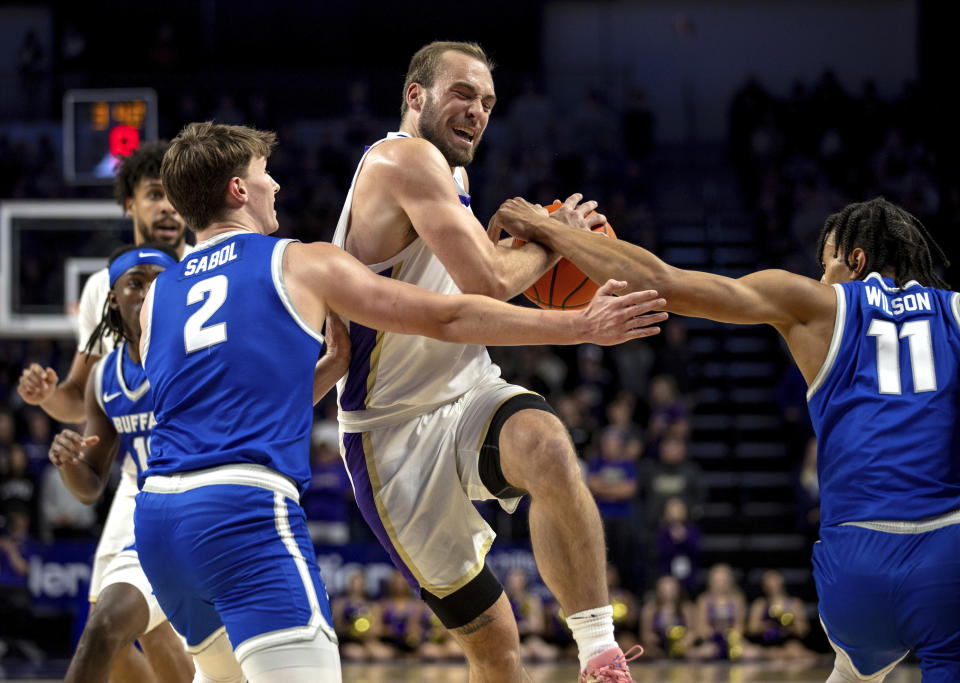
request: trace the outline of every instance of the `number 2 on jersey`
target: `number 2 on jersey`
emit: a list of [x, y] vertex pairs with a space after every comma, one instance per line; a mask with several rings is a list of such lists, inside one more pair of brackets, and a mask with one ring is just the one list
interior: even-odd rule
[[227, 297], [228, 283], [227, 277], [223, 275], [217, 275], [197, 282], [187, 292], [187, 304], [192, 305], [204, 301], [203, 305], [187, 319], [184, 328], [184, 337], [185, 349], [188, 354], [227, 341], [226, 323], [222, 322], [205, 327], [203, 326], [225, 302]]
[[929, 320], [915, 320], [904, 323], [898, 333], [896, 324], [890, 321], [874, 319], [868, 328], [867, 335], [877, 338], [877, 371], [879, 394], [901, 394], [901, 380], [899, 340], [904, 338], [908, 340], [912, 370], [914, 393], [934, 391], [937, 389]]

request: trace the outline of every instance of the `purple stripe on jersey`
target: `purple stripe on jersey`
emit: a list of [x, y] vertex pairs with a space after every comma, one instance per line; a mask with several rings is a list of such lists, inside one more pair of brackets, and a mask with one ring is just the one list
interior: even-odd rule
[[362, 515], [382, 546], [389, 554], [394, 564], [401, 572], [412, 587], [419, 592], [419, 585], [415, 578], [402, 560], [391, 540], [378, 513], [374, 499], [374, 494], [366, 464], [366, 460], [361, 433], [343, 433], [343, 440], [346, 464], [352, 479], [356, 501]]
[[340, 397], [340, 409], [346, 411], [365, 410], [371, 357], [376, 346], [377, 330], [372, 329], [351, 321], [349, 332], [351, 342], [352, 354], [346, 383]]
[[[368, 388], [368, 380], [371, 370], [370, 363], [372, 354], [376, 346], [378, 331], [351, 321], [349, 332], [351, 343], [352, 355], [345, 386], [339, 397], [340, 409], [346, 411], [365, 410]], [[393, 270], [393, 266], [376, 274], [381, 276], [391, 277]]]
[[458, 194], [459, 200], [465, 207], [469, 208], [471, 200], [470, 195]]

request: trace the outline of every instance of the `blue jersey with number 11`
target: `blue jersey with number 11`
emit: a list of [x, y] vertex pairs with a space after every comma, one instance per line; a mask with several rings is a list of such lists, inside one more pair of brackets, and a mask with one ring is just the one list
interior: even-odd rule
[[289, 242], [251, 232], [225, 232], [199, 244], [187, 258], [158, 276], [144, 305], [148, 307], [148, 323], [144, 330], [144, 366], [153, 389], [156, 420], [146, 476], [163, 475], [233, 464], [256, 464], [268, 467], [292, 479], [302, 492], [310, 478], [308, 455], [312, 416], [313, 374], [324, 338], [298, 315], [288, 296], [282, 274], [283, 253]]
[[821, 491], [821, 525], [828, 526], [851, 522], [891, 520], [914, 521], [960, 509], [960, 293], [924, 287], [911, 280], [901, 291], [890, 279], [872, 272], [865, 280], [834, 285], [837, 295], [837, 317], [827, 359], [808, 392], [809, 411], [818, 439], [818, 469]]

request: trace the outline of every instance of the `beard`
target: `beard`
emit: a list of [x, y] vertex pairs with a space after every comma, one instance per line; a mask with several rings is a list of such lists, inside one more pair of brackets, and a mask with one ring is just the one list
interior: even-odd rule
[[169, 246], [177, 250], [185, 241], [185, 227], [182, 223], [178, 223], [179, 226], [177, 235], [173, 242], [169, 242], [166, 236], [161, 238], [157, 233], [157, 228], [159, 222], [152, 225], [148, 225], [138, 220], [135, 220], [135, 229], [140, 237], [142, 242], [158, 242]]
[[445, 125], [440, 119], [440, 112], [435, 109], [431, 100], [428, 96], [422, 108], [418, 123], [419, 132], [422, 137], [436, 146], [451, 167], [467, 167], [473, 160], [481, 135], [480, 133], [474, 138], [473, 143], [469, 149], [464, 149], [452, 146], [445, 141], [444, 131]]

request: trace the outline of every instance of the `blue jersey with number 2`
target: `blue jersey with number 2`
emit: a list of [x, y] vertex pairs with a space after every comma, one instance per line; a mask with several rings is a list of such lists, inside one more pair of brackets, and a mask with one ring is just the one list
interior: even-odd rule
[[834, 334], [825, 364], [808, 391], [809, 410], [818, 439], [818, 468], [821, 491], [821, 525], [830, 526], [855, 521], [918, 520], [960, 509], [960, 293], [925, 287], [911, 281], [900, 291], [890, 279], [872, 272], [865, 280], [834, 285], [838, 306]]
[[283, 252], [291, 241], [240, 231], [220, 234], [202, 243], [176, 267], [169, 268], [157, 277], [146, 305], [150, 307], [145, 336], [144, 366], [153, 388], [157, 425], [153, 430], [148, 469], [143, 476], [164, 475], [231, 464], [252, 463], [268, 467], [294, 480], [302, 493], [311, 476], [308, 459], [314, 371], [324, 339], [298, 315], [288, 297], [282, 274]]

